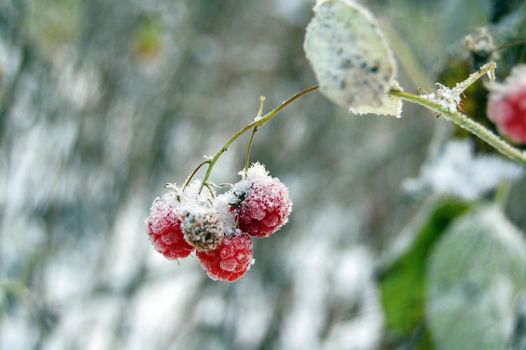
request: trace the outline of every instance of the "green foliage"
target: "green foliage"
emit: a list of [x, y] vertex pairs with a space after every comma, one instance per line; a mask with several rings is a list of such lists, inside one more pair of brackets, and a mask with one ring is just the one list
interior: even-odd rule
[[506, 349], [511, 339], [515, 322], [516, 304], [519, 297], [525, 293], [526, 242], [521, 232], [510, 223], [498, 208], [491, 206], [479, 208], [462, 217], [449, 229], [446, 235], [435, 247], [430, 259], [427, 281], [428, 290], [426, 320], [438, 349], [453, 350]]
[[453, 221], [457, 217], [466, 211], [470, 205], [464, 202], [452, 199], [445, 199], [432, 203], [429, 207], [424, 209], [424, 220], [412, 233], [414, 239], [411, 245], [381, 273], [379, 281], [382, 303], [385, 313], [387, 328], [396, 336], [406, 336], [417, 330], [424, 316], [425, 302], [425, 276], [427, 269], [427, 262], [430, 252], [434, 245]]

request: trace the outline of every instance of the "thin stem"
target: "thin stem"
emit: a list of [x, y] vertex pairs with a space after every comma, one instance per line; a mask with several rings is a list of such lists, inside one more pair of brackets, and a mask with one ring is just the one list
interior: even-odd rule
[[207, 188], [210, 193], [213, 199], [214, 198], [216, 197], [216, 193], [215, 190], [214, 190], [209, 182], [207, 182], [203, 185]]
[[494, 51], [496, 51], [512, 47], [517, 45], [526, 44], [526, 40], [525, 41], [524, 39], [515, 41], [505, 44], [504, 44], [494, 49]]
[[184, 182], [182, 190], [184, 191], [194, 176], [195, 176], [202, 166], [203, 166], [210, 163], [210, 160], [206, 160], [202, 162], [201, 162], [193, 171], [189, 177]]
[[392, 96], [395, 96], [407, 101], [420, 105], [428, 109], [445, 117], [459, 126], [467, 130], [487, 143], [505, 156], [523, 165], [526, 165], [526, 153], [512, 146], [479, 123], [458, 112], [448, 110], [448, 109], [436, 102], [424, 96], [418, 96], [411, 93], [396, 90], [392, 90], [388, 93]]
[[251, 135], [247, 148], [246, 156], [245, 161], [245, 170], [244, 168], [245, 177], [249, 176], [248, 175], [248, 170], [250, 161], [250, 157], [252, 146], [255, 136], [256, 133], [258, 129], [258, 127], [254, 127], [253, 131], [252, 131]]
[[262, 117], [252, 122], [235, 133], [231, 138], [227, 140], [216, 154], [211, 158], [204, 178], [199, 191], [200, 192], [204, 186], [210, 176], [212, 170], [215, 164], [222, 154], [227, 151], [231, 144], [234, 142], [242, 135], [246, 132], [256, 127], [262, 126], [274, 118], [279, 112], [292, 103], [303, 96], [308, 94], [318, 89], [318, 86], [313, 86], [311, 87], [299, 92], [283, 102], [277, 107], [273, 110], [266, 114]]
[[[255, 135], [258, 129], [258, 127], [254, 127], [247, 148], [245, 162], [245, 177], [249, 176], [248, 175], [248, 170], [250, 159], [251, 150]], [[256, 120], [260, 119], [263, 114], [264, 104], [265, 100], [265, 96], [260, 96], [259, 101], [259, 107], [255, 120]]]
[[496, 62], [489, 62], [481, 67], [478, 71], [470, 75], [468, 78], [461, 82], [456, 84], [456, 86], [452, 89], [454, 93], [459, 95], [479, 79], [485, 75], [488, 74], [490, 81], [495, 81], [495, 76], [494, 72], [496, 68]]

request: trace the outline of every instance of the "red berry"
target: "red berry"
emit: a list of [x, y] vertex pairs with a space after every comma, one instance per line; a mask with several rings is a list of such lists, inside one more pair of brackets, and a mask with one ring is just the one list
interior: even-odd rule
[[211, 279], [228, 281], [232, 282], [244, 276], [252, 264], [253, 248], [252, 242], [250, 238], [247, 234], [242, 233], [234, 236], [225, 236], [217, 249], [209, 251], [198, 251], [196, 252], [201, 264]]
[[269, 179], [259, 182], [254, 182], [247, 191], [245, 199], [239, 204], [239, 228], [244, 232], [257, 237], [267, 237], [273, 234], [283, 225], [287, 222], [292, 206], [286, 186], [277, 179], [268, 177]]
[[175, 195], [170, 193], [160, 198], [156, 199], [152, 205], [149, 215], [146, 221], [149, 236], [155, 249], [169, 259], [183, 258], [188, 256], [193, 251], [193, 247], [184, 240], [181, 224], [183, 220], [183, 214]]
[[514, 142], [522, 144], [526, 144], [526, 66], [521, 66], [515, 68], [503, 84], [496, 84], [492, 89], [488, 104], [488, 116], [497, 126], [501, 134], [507, 137]]

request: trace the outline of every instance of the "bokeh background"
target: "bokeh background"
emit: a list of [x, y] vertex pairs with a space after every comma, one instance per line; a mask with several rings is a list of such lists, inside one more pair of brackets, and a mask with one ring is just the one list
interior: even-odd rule
[[[255, 242], [255, 264], [244, 278], [232, 284], [210, 281], [194, 258], [170, 262], [152, 250], [143, 224], [151, 203], [168, 182], [181, 183], [205, 154], [213, 154], [227, 138], [255, 117], [259, 95], [267, 96], [267, 109], [316, 82], [302, 49], [304, 35], [314, 1], [291, 0], [0, 0], [0, 349], [417, 349], [419, 340], [389, 341], [377, 280], [378, 266], [412, 218], [436, 193], [436, 186], [414, 186], [424, 164], [437, 155], [451, 137], [466, 137], [424, 110], [405, 105], [402, 119], [351, 116], [316, 92], [295, 103], [258, 133], [251, 157], [288, 185], [295, 206], [288, 225], [271, 238]], [[379, 19], [399, 60], [401, 84], [409, 91], [430, 90], [435, 80], [461, 79], [476, 68], [462, 39], [481, 25], [489, 27], [498, 46], [526, 37], [524, 1], [474, 0], [379, 0], [365, 2]], [[227, 151], [214, 170], [213, 182], [237, 182], [248, 138], [243, 138]], [[526, 181], [516, 177], [506, 209], [509, 218], [518, 228], [526, 229]], [[500, 51], [499, 72], [501, 78], [526, 57], [524, 44]], [[484, 200], [494, 196], [490, 185], [469, 200]], [[484, 115], [484, 93], [471, 109]], [[480, 172], [493, 172], [491, 168], [479, 167]], [[488, 151], [475, 143], [476, 151]]]

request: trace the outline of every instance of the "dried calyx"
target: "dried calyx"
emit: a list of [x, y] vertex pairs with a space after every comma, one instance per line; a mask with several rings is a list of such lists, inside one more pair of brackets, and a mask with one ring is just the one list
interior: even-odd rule
[[194, 213], [187, 213], [186, 217], [181, 226], [185, 240], [192, 246], [198, 250], [207, 251], [215, 249], [220, 245], [224, 235], [224, 230], [223, 225], [217, 213], [212, 210], [205, 211]]

